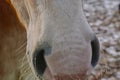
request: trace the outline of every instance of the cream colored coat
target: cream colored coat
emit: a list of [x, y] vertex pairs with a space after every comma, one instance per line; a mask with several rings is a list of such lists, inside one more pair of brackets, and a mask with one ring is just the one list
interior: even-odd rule
[[94, 66], [97, 64], [99, 56], [99, 45], [98, 41], [87, 22], [87, 21], [83, 12], [82, 5], [82, 0], [2, 0], [4, 1], [0, 1], [0, 80], [40, 80], [41, 76], [46, 80], [85, 80], [86, 75], [89, 70]]

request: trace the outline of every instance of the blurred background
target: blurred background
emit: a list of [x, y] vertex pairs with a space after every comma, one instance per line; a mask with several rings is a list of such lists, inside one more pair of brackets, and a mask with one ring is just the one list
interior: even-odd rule
[[96, 34], [99, 39], [100, 43], [100, 49], [101, 47], [100, 53], [101, 55], [99, 63], [96, 67], [94, 71], [92, 72], [90, 76], [91, 80], [120, 80], [120, 0], [84, 0], [84, 8], [85, 14], [89, 23], [93, 30]]

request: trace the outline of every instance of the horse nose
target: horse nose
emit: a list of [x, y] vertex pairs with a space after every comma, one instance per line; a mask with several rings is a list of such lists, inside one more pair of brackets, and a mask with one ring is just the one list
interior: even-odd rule
[[92, 57], [91, 64], [94, 68], [96, 66], [99, 60], [99, 55], [100, 57], [99, 53], [100, 47], [98, 39], [95, 35], [93, 39], [91, 42], [92, 53]]
[[33, 65], [38, 76], [43, 76], [44, 73], [47, 67], [46, 62], [44, 57], [45, 55], [49, 55], [51, 52], [51, 47], [46, 47], [44, 48], [40, 49], [42, 48], [38, 48], [34, 51], [33, 58]]

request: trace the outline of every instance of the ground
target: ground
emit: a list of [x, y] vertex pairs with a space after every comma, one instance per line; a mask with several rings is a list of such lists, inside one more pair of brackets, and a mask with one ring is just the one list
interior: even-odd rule
[[120, 0], [84, 0], [84, 8], [85, 14], [89, 23], [93, 30], [96, 34], [100, 42], [100, 53], [101, 55], [99, 63], [96, 67], [94, 71], [92, 72], [90, 78], [89, 76], [89, 80], [120, 80], [120, 12], [119, 8]]

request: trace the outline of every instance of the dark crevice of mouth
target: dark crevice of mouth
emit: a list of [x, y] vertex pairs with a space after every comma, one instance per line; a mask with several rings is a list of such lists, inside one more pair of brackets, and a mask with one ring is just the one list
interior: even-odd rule
[[99, 47], [99, 42], [96, 36], [95, 35], [95, 39], [91, 41], [92, 53], [92, 58], [91, 63], [94, 68], [97, 64], [99, 59], [99, 51], [100, 45]]
[[33, 64], [38, 76], [42, 76], [44, 73], [47, 66], [46, 63], [44, 56], [45, 51], [43, 50], [45, 49], [40, 49], [42, 50], [36, 50], [33, 57]]

